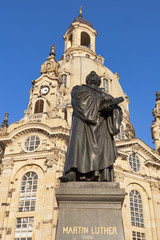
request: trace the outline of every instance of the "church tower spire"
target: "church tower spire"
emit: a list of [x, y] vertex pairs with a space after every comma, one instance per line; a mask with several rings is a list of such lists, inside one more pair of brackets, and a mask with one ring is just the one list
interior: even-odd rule
[[154, 118], [153, 122], [151, 127], [152, 137], [154, 140], [155, 146], [155, 150], [159, 152], [157, 153], [160, 153], [160, 94], [157, 90], [156, 95], [156, 99], [155, 108], [154, 108], [152, 113]]

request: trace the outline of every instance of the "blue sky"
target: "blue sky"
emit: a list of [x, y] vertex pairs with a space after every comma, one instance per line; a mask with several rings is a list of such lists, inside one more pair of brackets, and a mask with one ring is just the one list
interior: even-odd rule
[[97, 1], [93, 0], [44, 0], [46, 1], [38, 0], [8, 0], [0, 2], [0, 83], [0, 125], [2, 122], [6, 111], [9, 112], [9, 124], [19, 120], [24, 116], [24, 111], [27, 107], [29, 99], [29, 92], [31, 85], [31, 81], [40, 76], [40, 68], [48, 55], [52, 44], [56, 45], [56, 57], [58, 61], [64, 52], [64, 43], [62, 37], [72, 22], [78, 15], [79, 9], [82, 4], [83, 8], [83, 17], [92, 23], [98, 34], [96, 41], [96, 52], [105, 58], [105, 66], [109, 68], [113, 73], [118, 72], [120, 77], [120, 84], [129, 97], [130, 120], [134, 127], [136, 132], [136, 137], [140, 138], [150, 146], [154, 148], [152, 141], [150, 128], [153, 119], [152, 114], [152, 110], [155, 105], [155, 91], [160, 91], [160, 78], [159, 74], [160, 62], [160, 0], [101, 0]]

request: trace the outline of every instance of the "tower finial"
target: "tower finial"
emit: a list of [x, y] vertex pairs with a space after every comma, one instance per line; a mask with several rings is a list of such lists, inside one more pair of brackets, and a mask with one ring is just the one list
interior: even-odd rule
[[82, 7], [81, 5], [79, 12], [79, 17], [83, 17], [82, 14]]
[[160, 100], [160, 94], [157, 90], [156, 93], [156, 101]]
[[52, 56], [50, 55], [55, 55], [53, 56], [57, 55], [55, 53], [55, 47], [54, 43], [51, 47], [49, 55]]
[[9, 114], [7, 113], [6, 112], [5, 117], [2, 124], [1, 123], [1, 128], [9, 127], [8, 126], [8, 118]]

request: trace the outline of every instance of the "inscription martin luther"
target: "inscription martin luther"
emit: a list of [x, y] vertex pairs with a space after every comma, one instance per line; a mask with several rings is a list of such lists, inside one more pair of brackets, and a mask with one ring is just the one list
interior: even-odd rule
[[68, 227], [63, 227], [63, 234], [90, 234], [95, 235], [95, 234], [97, 235], [102, 234], [111, 235], [116, 234], [117, 236], [117, 227], [103, 227], [105, 226], [101, 227], [92, 227], [76, 226], [70, 227], [66, 226]]

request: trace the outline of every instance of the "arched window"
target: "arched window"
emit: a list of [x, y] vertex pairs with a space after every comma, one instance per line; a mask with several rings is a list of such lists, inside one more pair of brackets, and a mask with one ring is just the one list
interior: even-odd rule
[[144, 224], [143, 213], [142, 201], [141, 196], [138, 191], [134, 190], [133, 189], [130, 193], [129, 197], [130, 199], [130, 205], [131, 221], [131, 225], [133, 226], [140, 227], [144, 228]]
[[2, 145], [0, 145], [0, 162], [1, 164], [1, 160], [4, 154], [5, 147]]
[[105, 92], [109, 93], [109, 83], [108, 79], [104, 78], [103, 79], [103, 87], [105, 91]]
[[34, 172], [29, 172], [25, 174], [22, 179], [20, 194], [19, 205], [18, 210], [19, 212], [34, 211], [35, 209], [36, 199], [37, 187], [38, 181], [38, 177], [36, 173]]
[[129, 155], [129, 160], [128, 158], [129, 164], [131, 168], [134, 172], [139, 172], [140, 168], [140, 161], [138, 157], [135, 153], [133, 153]]
[[62, 74], [62, 75], [61, 79], [63, 83], [65, 88], [67, 87], [67, 74]]
[[17, 218], [16, 228], [15, 232], [15, 236], [14, 240], [32, 240], [33, 225], [34, 219], [33, 217], [23, 217], [21, 218]]
[[125, 132], [123, 124], [121, 124], [120, 127], [120, 132], [114, 137], [117, 139], [121, 140], [125, 139]]
[[89, 34], [85, 33], [87, 32], [82, 32], [81, 35], [81, 45], [88, 47], [89, 47], [90, 43], [90, 38]]
[[44, 101], [41, 99], [40, 99], [36, 101], [35, 105], [35, 109], [34, 113], [36, 114], [37, 113], [42, 113], [43, 111], [44, 105]]
[[72, 38], [73, 40], [72, 33], [69, 37], [68, 41], [67, 48], [70, 48], [72, 45]]
[[65, 107], [64, 114], [64, 118], [67, 122], [67, 109]]

